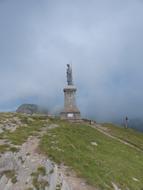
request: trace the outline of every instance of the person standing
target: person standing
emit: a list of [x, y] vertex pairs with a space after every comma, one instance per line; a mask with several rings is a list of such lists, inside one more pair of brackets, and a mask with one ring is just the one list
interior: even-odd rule
[[125, 128], [128, 128], [128, 120], [129, 120], [127, 116], [125, 118]]

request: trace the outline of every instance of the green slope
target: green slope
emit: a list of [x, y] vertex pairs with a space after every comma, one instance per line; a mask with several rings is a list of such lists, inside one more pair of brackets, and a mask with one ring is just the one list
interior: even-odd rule
[[[16, 123], [16, 117], [20, 119], [22, 126], [18, 128], [13, 132], [4, 131], [0, 136], [0, 139], [5, 139], [9, 140], [13, 144], [17, 144], [19, 145], [26, 141], [28, 137], [32, 135], [36, 135], [46, 126], [55, 123], [59, 125], [59, 128], [49, 129], [47, 133], [41, 138], [40, 145], [41, 150], [49, 156], [55, 161], [59, 163], [64, 163], [75, 170], [78, 176], [84, 177], [87, 181], [89, 183], [102, 190], [112, 190], [113, 188], [112, 182], [114, 183], [123, 190], [143, 190], [143, 151], [142, 153], [143, 145], [143, 134], [130, 129], [126, 129], [120, 128], [110, 124], [104, 124], [104, 130], [113, 135], [128, 142], [141, 149], [141, 152], [124, 144], [103, 134], [97, 130], [83, 124], [73, 124], [66, 122], [61, 121], [57, 119], [47, 119], [47, 117], [39, 116], [28, 116], [20, 114], [4, 113], [0, 115], [0, 123], [2, 124], [6, 122], [11, 123]], [[11, 148], [6, 144], [4, 145], [0, 145], [0, 153], [8, 150]]]
[[121, 139], [141, 149], [142, 151], [143, 149], [143, 133], [137, 131], [133, 129], [128, 128], [128, 129], [123, 128], [110, 123], [105, 123], [107, 124], [103, 124], [103, 127], [105, 127], [105, 130], [112, 135]]
[[[123, 190], [127, 189], [134, 190], [139, 190], [143, 189], [143, 153], [117, 141], [116, 140], [104, 135], [95, 129], [85, 125], [78, 125], [76, 124], [62, 123], [59, 128], [56, 128], [49, 131], [48, 134], [44, 135], [41, 141], [40, 147], [44, 153], [45, 153], [57, 162], [62, 163], [63, 162], [74, 169], [78, 175], [83, 177], [87, 179], [87, 182], [103, 190], [109, 190], [113, 189], [112, 182], [114, 183]], [[92, 145], [91, 142], [96, 142], [97, 146]]]

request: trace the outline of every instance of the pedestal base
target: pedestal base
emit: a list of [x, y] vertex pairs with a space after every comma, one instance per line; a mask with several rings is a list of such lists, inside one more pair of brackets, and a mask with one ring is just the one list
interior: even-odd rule
[[74, 121], [78, 121], [81, 120], [80, 116], [80, 112], [61, 112], [61, 119]]
[[75, 99], [76, 90], [77, 90], [75, 86], [71, 85], [66, 87], [65, 87], [63, 91], [64, 91], [64, 108], [62, 112], [61, 113], [61, 119], [76, 121], [81, 119], [80, 116], [80, 112], [76, 105], [76, 97]]

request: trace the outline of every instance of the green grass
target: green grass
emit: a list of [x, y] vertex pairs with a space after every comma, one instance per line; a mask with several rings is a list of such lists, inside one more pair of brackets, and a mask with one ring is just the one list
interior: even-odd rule
[[[102, 190], [109, 190], [113, 189], [112, 182], [116, 184], [123, 190], [128, 188], [131, 190], [139, 190], [143, 189], [143, 153], [138, 151], [111, 138], [104, 135], [95, 129], [92, 128], [85, 125], [72, 124], [64, 123], [60, 123], [61, 127], [53, 129], [48, 131], [48, 134], [44, 135], [40, 142], [40, 146], [41, 150], [58, 163], [64, 163], [72, 168], [76, 171], [77, 175], [86, 178], [87, 182]], [[95, 146], [91, 145], [91, 142], [95, 142], [99, 145]], [[140, 181], [134, 181], [133, 178], [136, 178]]]
[[133, 129], [128, 128], [128, 129], [116, 126], [112, 124], [108, 123], [104, 124], [101, 124], [108, 129], [108, 132], [112, 135], [121, 139], [139, 148], [142, 150], [143, 150], [143, 133], [137, 131]]
[[46, 174], [46, 170], [44, 166], [41, 166], [37, 168], [37, 171], [40, 175], [45, 176]]
[[3, 153], [7, 151], [16, 152], [18, 151], [18, 148], [11, 146], [8, 144], [2, 144], [4, 145], [0, 145], [0, 153]]
[[36, 169], [38, 170], [30, 175], [33, 177], [32, 182], [33, 186], [38, 190], [43, 189], [44, 190], [45, 188], [45, 187], [49, 186], [49, 185], [48, 181], [47, 181], [43, 179], [40, 179], [39, 181], [39, 176], [42, 175], [40, 176], [45, 176], [46, 175], [46, 171], [45, 167], [41, 166], [40, 166]]
[[4, 145], [0, 145], [0, 153], [4, 153], [4, 152], [9, 150], [10, 146], [7, 144], [2, 144]]
[[14, 170], [7, 170], [3, 172], [3, 176], [4, 175], [9, 179], [11, 179], [11, 181], [14, 185], [17, 181], [16, 174]]
[[37, 169], [37, 171], [32, 173], [31, 176], [36, 177], [40, 176], [38, 175], [45, 176], [46, 174], [46, 168], [43, 166], [39, 166]]
[[[19, 114], [13, 114], [9, 113], [7, 114], [0, 114], [0, 121], [2, 122], [6, 119], [15, 116], [19, 118], [23, 124], [27, 124], [27, 126], [23, 125], [18, 128], [13, 132], [6, 131], [0, 135], [0, 138], [7, 139], [14, 144], [19, 145], [23, 144], [29, 136], [34, 135], [36, 136], [43, 126], [51, 124], [57, 124], [61, 127], [48, 130], [48, 133], [42, 137], [40, 144], [41, 150], [58, 163], [64, 163], [74, 169], [78, 176], [84, 177], [88, 183], [93, 185], [99, 189], [104, 190], [113, 190], [112, 182], [118, 185], [122, 190], [126, 190], [128, 188], [131, 190], [143, 190], [143, 154], [142, 152], [121, 143], [113, 139], [86, 125], [72, 124], [59, 120], [59, 118], [49, 118], [49, 119], [45, 116], [30, 116]], [[104, 124], [103, 126], [107, 127], [109, 133], [132, 144], [137, 147], [143, 150], [143, 134], [137, 132], [131, 129], [125, 129], [114, 126], [110, 124]], [[33, 185], [36, 187], [44, 187], [49, 184], [44, 181], [38, 181], [38, 175], [44, 175], [46, 170], [42, 167], [38, 167], [37, 171], [33, 177]], [[0, 153], [10, 150], [13, 151], [17, 151], [15, 147], [11, 147], [8, 145], [0, 145]], [[96, 142], [97, 146], [92, 145], [91, 142]], [[13, 182], [16, 182], [16, 178], [17, 177], [13, 178]], [[132, 180], [136, 178], [138, 181]]]
[[9, 151], [14, 152], [18, 152], [19, 150], [19, 148], [12, 146], [9, 148]]

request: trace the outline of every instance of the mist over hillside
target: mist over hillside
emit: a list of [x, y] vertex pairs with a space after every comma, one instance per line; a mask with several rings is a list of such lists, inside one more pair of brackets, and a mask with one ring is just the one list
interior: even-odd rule
[[1, 78], [0, 83], [1, 94], [0, 99], [0, 111], [7, 111], [15, 110], [20, 104], [27, 103], [42, 105], [46, 105], [52, 112], [56, 112], [63, 108], [63, 89], [66, 84], [65, 71], [66, 64], [72, 62], [74, 83], [77, 87], [77, 103], [82, 113], [83, 117], [93, 117], [97, 120], [102, 121], [111, 121], [115, 118], [121, 118], [128, 114], [131, 118], [142, 117], [143, 109], [143, 90], [142, 85], [143, 77], [142, 73], [143, 67], [143, 56], [142, 52], [143, 46], [143, 24], [142, 20], [143, 16], [143, 2], [139, 0], [121, 1], [108, 0], [98, 1], [88, 1], [84, 0], [72, 1], [63, 0], [59, 1], [45, 0], [41, 1], [35, 0], [27, 0], [21, 1], [17, 0], [0, 1], [0, 23], [1, 27], [0, 34], [0, 74]]
[[[129, 118], [128, 123], [128, 128], [131, 128], [141, 132], [143, 132], [143, 119], [141, 118]], [[121, 127], [125, 127], [125, 119], [123, 118], [124, 119], [120, 119], [122, 118], [111, 121]]]

